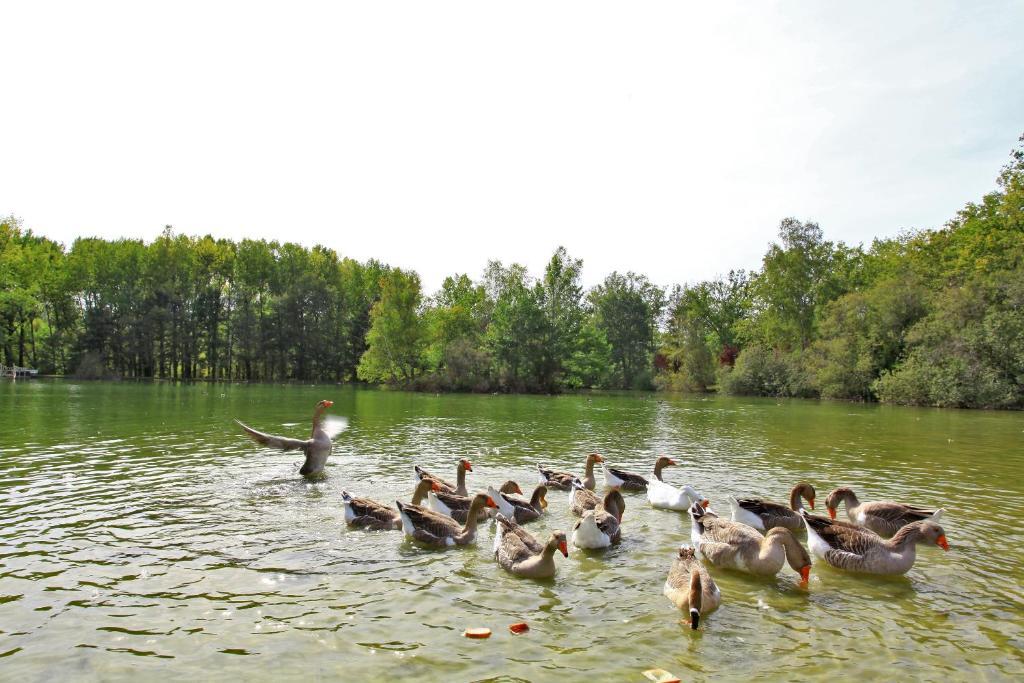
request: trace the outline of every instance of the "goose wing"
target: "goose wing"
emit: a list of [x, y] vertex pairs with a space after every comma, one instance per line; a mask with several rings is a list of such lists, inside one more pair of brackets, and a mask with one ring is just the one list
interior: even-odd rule
[[804, 518], [817, 535], [835, 551], [860, 556], [873, 549], [883, 542], [881, 537], [869, 530], [847, 523], [837, 522], [827, 518], [815, 515], [805, 514]]
[[329, 416], [322, 419], [319, 427], [331, 441], [348, 428], [348, 421], [345, 417]]
[[437, 538], [443, 538], [456, 535], [462, 531], [461, 525], [453, 519], [418, 506], [398, 502], [399, 508], [406, 516], [414, 528]]
[[866, 515], [870, 515], [886, 521], [905, 525], [912, 522], [925, 520], [931, 518], [936, 511], [931, 509], [922, 508], [893, 502], [874, 502], [862, 504], [861, 508]]
[[572, 495], [570, 509], [575, 516], [581, 516], [587, 510], [595, 509], [601, 501], [597, 494], [587, 489], [574, 488]]
[[641, 475], [625, 471], [617, 468], [607, 467], [608, 471], [623, 481], [624, 485], [631, 485], [635, 487], [646, 487], [648, 483], [647, 479]]
[[500, 514], [496, 517], [497, 524], [501, 525], [502, 531], [501, 543], [498, 549], [499, 559], [502, 555], [512, 564], [517, 564], [543, 551], [543, 546], [530, 534], [513, 521]]
[[307, 450], [312, 444], [312, 439], [302, 440], [263, 433], [248, 426], [236, 419], [235, 422], [241, 427], [253, 441], [262, 445], [287, 451], [294, 450]]
[[557, 471], [542, 467], [538, 465], [538, 470], [544, 479], [544, 483], [560, 489], [568, 489], [571, 485], [572, 480], [577, 477], [570, 473]]

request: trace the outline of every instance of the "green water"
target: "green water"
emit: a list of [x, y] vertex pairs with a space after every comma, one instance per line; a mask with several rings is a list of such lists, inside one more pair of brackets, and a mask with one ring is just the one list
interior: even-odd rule
[[[24, 681], [139, 679], [197, 680], [383, 680], [645, 680], [639, 672], [658, 666], [689, 680], [801, 680], [859, 676], [868, 680], [1002, 680], [1024, 675], [1024, 480], [1024, 415], [804, 402], [634, 395], [585, 397], [439, 396], [324, 387], [153, 385], [21, 381], [0, 383], [0, 679]], [[530, 490], [537, 461], [578, 471], [591, 450], [631, 469], [648, 470], [656, 454], [669, 453], [683, 464], [666, 472], [668, 482], [694, 484], [723, 511], [727, 494], [756, 494], [783, 500], [797, 479], [813, 482], [821, 500], [834, 485], [850, 485], [865, 499], [895, 499], [947, 508], [944, 524], [952, 550], [924, 546], [906, 578], [853, 577], [816, 563], [807, 592], [788, 567], [770, 581], [715, 570], [724, 604], [692, 633], [660, 591], [677, 546], [690, 540], [687, 514], [651, 509], [643, 495], [628, 494], [621, 546], [589, 555], [572, 548], [551, 582], [512, 578], [497, 566], [490, 552], [494, 529], [483, 525], [476, 546], [446, 551], [421, 550], [395, 532], [351, 532], [344, 527], [340, 490], [391, 501], [411, 494], [414, 462], [451, 477], [458, 456], [472, 459], [471, 488], [514, 478]], [[324, 481], [307, 482], [297, 476], [299, 455], [266, 451], [242, 438], [230, 419], [237, 417], [261, 429], [304, 437], [314, 402], [333, 398], [333, 413], [350, 417], [350, 429], [338, 438]], [[527, 527], [537, 535], [571, 526], [566, 493], [551, 492], [549, 514]], [[465, 640], [462, 630], [475, 625], [494, 629], [490, 640]], [[532, 628], [514, 637], [506, 625], [525, 620]]]

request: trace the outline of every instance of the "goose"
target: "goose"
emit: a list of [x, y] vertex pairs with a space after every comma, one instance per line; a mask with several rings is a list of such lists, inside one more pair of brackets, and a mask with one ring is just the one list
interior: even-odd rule
[[457, 483], [454, 485], [441, 478], [431, 474], [419, 466], [414, 466], [415, 472], [418, 479], [428, 478], [437, 481], [440, 486], [442, 492], [453, 493], [460, 496], [468, 496], [468, 491], [465, 481], [465, 472], [472, 472], [472, 467], [469, 460], [463, 458], [459, 460], [457, 467]]
[[499, 512], [496, 516], [497, 526], [494, 544], [495, 558], [502, 568], [515, 575], [530, 578], [549, 578], [557, 572], [553, 554], [558, 550], [567, 558], [568, 554], [565, 534], [561, 531], [553, 531], [546, 544], [542, 544], [515, 522]]
[[285, 451], [300, 450], [305, 454], [305, 460], [299, 471], [300, 475], [311, 477], [322, 473], [326, 462], [331, 452], [333, 439], [347, 428], [348, 422], [343, 418], [324, 418], [323, 413], [333, 405], [333, 401], [321, 400], [316, 404], [313, 416], [311, 438], [303, 440], [268, 434], [256, 430], [236, 419], [235, 421], [247, 434], [256, 443]]
[[[462, 496], [452, 493], [446, 493], [438, 488], [428, 492], [427, 497], [428, 501], [427, 505], [428, 509], [452, 518], [460, 523], [464, 523], [472, 500], [469, 496]], [[502, 493], [522, 492], [516, 482], [508, 480], [498, 489]], [[484, 521], [488, 516], [488, 508], [482, 508], [479, 513], [480, 517], [479, 521]], [[489, 493], [497, 501], [498, 492], [490, 493], [493, 489], [489, 489]], [[431, 481], [436, 484], [434, 479], [424, 479], [423, 481]]]
[[944, 509], [933, 510], [894, 502], [871, 502], [861, 503], [851, 488], [841, 487], [830, 492], [825, 502], [830, 518], [834, 520], [836, 516], [836, 510], [840, 503], [845, 503], [847, 515], [850, 520], [883, 536], [893, 536], [902, 527], [917, 521], [925, 521], [938, 522], [944, 512]]
[[817, 516], [809, 515], [804, 511], [804, 520], [808, 536], [808, 544], [813, 554], [837, 569], [854, 572], [887, 575], [902, 575], [909, 571], [915, 562], [917, 545], [923, 543], [939, 545], [945, 552], [950, 549], [942, 526], [928, 520], [920, 520], [901, 527], [891, 539], [884, 539], [872, 531]]
[[[664, 482], [661, 476], [661, 469], [665, 466], [677, 465], [676, 461], [660, 457], [655, 466], [655, 478], [647, 483], [647, 495], [651, 506], [655, 508], [677, 510], [688, 510], [693, 503], [698, 502], [706, 509], [710, 502], [691, 485], [685, 485], [681, 488], [677, 488]], [[668, 461], [659, 469], [658, 465], [663, 459]]]
[[573, 544], [580, 548], [593, 549], [605, 548], [621, 540], [621, 521], [625, 506], [625, 501], [617, 489], [613, 489], [606, 494], [603, 501], [593, 509], [589, 509], [584, 511], [580, 520], [574, 525], [572, 537]]
[[809, 555], [790, 530], [782, 527], [773, 528], [764, 535], [747, 525], [719, 518], [716, 514], [696, 503], [690, 509], [692, 522], [691, 533], [693, 545], [711, 564], [724, 568], [730, 568], [758, 575], [771, 576], [777, 574], [785, 561], [801, 575], [801, 586], [807, 586], [811, 564]]
[[799, 512], [802, 508], [801, 497], [807, 500], [811, 508], [814, 509], [815, 491], [813, 486], [805, 482], [799, 482], [791, 491], [789, 508], [780, 504], [757, 498], [745, 498], [737, 499], [730, 496], [729, 501], [732, 521], [742, 523], [761, 531], [765, 531], [775, 527], [783, 527], [795, 532], [803, 527], [803, 519]]
[[428, 546], [444, 548], [460, 545], [466, 545], [475, 541], [477, 529], [478, 512], [485, 506], [494, 507], [495, 501], [485, 494], [479, 492], [474, 497], [468, 512], [467, 521], [461, 526], [454, 519], [431, 511], [422, 507], [396, 501], [405, 534], [416, 541]]
[[[370, 499], [353, 497], [343, 489], [342, 494], [346, 524], [355, 528], [375, 529], [379, 530], [392, 529], [397, 530], [403, 528], [398, 510]], [[437, 483], [430, 480], [421, 480], [416, 486], [412, 499], [412, 504], [419, 506], [431, 490], [437, 487]]]
[[688, 610], [690, 617], [690, 625], [693, 630], [697, 629], [702, 614], [708, 614], [718, 608], [721, 602], [720, 590], [707, 570], [697, 558], [693, 547], [680, 547], [677, 555], [669, 571], [663, 590], [664, 595], [679, 609]]
[[579, 478], [575, 478], [572, 483], [572, 492], [569, 499], [570, 507], [570, 512], [577, 517], [581, 517], [585, 511], [595, 509], [602, 500], [594, 491], [585, 488], [582, 482]]
[[[647, 490], [649, 483], [647, 479], [640, 475], [612, 467], [604, 463], [602, 466], [606, 485], [610, 487], [630, 491], [643, 491]], [[659, 456], [654, 466], [654, 475], [656, 480], [662, 481], [661, 474], [664, 467], [677, 465], [675, 461], [665, 456]]]
[[503, 498], [515, 507], [514, 517], [517, 523], [521, 524], [532, 521], [541, 516], [548, 505], [546, 499], [547, 487], [543, 485], [537, 485], [529, 501], [522, 498], [509, 495], [503, 495]]
[[[566, 490], [571, 489], [573, 479], [578, 478], [570, 473], [556, 471], [548, 468], [544, 468], [538, 465], [538, 470], [540, 474], [540, 483], [546, 485], [549, 489]], [[587, 456], [585, 468], [585, 475], [582, 481], [586, 489], [594, 490], [596, 482], [593, 471], [595, 463], [603, 463], [604, 461], [601, 455], [595, 453]]]

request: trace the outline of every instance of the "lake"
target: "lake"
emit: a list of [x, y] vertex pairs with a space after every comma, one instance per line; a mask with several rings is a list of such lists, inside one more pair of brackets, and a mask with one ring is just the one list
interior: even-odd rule
[[[23, 681], [139, 679], [270, 680], [644, 680], [641, 671], [659, 666], [687, 680], [763, 679], [996, 680], [1024, 676], [1024, 414], [904, 408], [840, 403], [656, 395], [530, 396], [430, 395], [324, 386], [95, 383], [39, 380], [0, 384], [0, 678]], [[922, 545], [915, 567], [903, 578], [874, 578], [841, 573], [816, 562], [806, 591], [788, 566], [770, 580], [712, 569], [724, 602], [694, 633], [661, 592], [678, 545], [690, 543], [688, 514], [651, 509], [644, 495], [627, 493], [622, 544], [603, 553], [571, 549], [553, 581], [529, 581], [508, 575], [492, 559], [493, 524], [481, 525], [477, 545], [445, 551], [420, 549], [397, 532], [349, 531], [344, 524], [341, 490], [390, 502], [411, 496], [414, 463], [453, 480], [457, 458], [471, 459], [470, 488], [514, 478], [528, 494], [536, 481], [536, 462], [581, 472], [584, 456], [596, 450], [617, 466], [648, 473], [657, 454], [669, 454], [681, 463], [665, 472], [670, 484], [692, 483], [724, 514], [727, 495], [758, 495], [784, 502], [797, 480], [816, 486], [819, 511], [833, 486], [851, 485], [864, 501], [892, 499], [943, 508], [950, 551]], [[320, 482], [298, 477], [301, 455], [269, 451], [244, 438], [233, 417], [262, 430], [306, 438], [313, 405], [323, 397], [335, 401], [332, 413], [350, 418]], [[550, 492], [548, 514], [526, 528], [543, 539], [552, 528], [571, 529], [567, 492]], [[466, 627], [491, 627], [488, 641], [463, 638]], [[513, 636], [507, 626], [528, 621], [529, 632]]]

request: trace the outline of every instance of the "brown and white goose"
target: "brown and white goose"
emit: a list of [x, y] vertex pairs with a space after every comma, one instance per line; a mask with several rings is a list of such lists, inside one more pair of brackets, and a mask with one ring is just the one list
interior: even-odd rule
[[529, 501], [519, 497], [503, 494], [503, 498], [515, 508], [514, 514], [516, 523], [521, 524], [535, 520], [543, 514], [548, 505], [546, 498], [547, 488], [543, 485], [538, 485], [535, 488]]
[[501, 567], [515, 575], [530, 578], [549, 578], [557, 572], [553, 554], [558, 550], [567, 558], [568, 554], [565, 533], [554, 530], [546, 544], [541, 544], [534, 536], [499, 512], [496, 517], [497, 525], [494, 544], [495, 557]]
[[[392, 529], [397, 530], [402, 528], [401, 518], [397, 509], [367, 498], [354, 498], [348, 492], [343, 490], [342, 495], [345, 512], [345, 521], [350, 527], [381, 530]], [[436, 484], [430, 480], [421, 480], [416, 486], [412, 499], [412, 504], [417, 506], [421, 505], [424, 499]]]
[[425, 478], [435, 480], [439, 485], [441, 491], [467, 497], [468, 491], [465, 481], [465, 475], [467, 471], [472, 472], [471, 462], [464, 458], [459, 460], [457, 467], [457, 480], [455, 485], [441, 478], [431, 474], [418, 465], [414, 466], [417, 478], [421, 479]]
[[[603, 467], [605, 482], [607, 486], [629, 491], [646, 491], [648, 486], [648, 480], [640, 475], [609, 466], [605, 463]], [[678, 463], [666, 456], [660, 456], [656, 461], [654, 467], [655, 480], [662, 481], [662, 471], [664, 467], [673, 466]]]
[[581, 480], [577, 478], [572, 481], [572, 491], [569, 498], [570, 512], [577, 517], [581, 517], [585, 511], [595, 509], [600, 503], [602, 499], [596, 492], [585, 488]]
[[475, 541], [478, 522], [478, 513], [484, 506], [495, 507], [494, 501], [485, 494], [479, 493], [474, 497], [467, 514], [467, 520], [462, 526], [453, 519], [422, 507], [396, 501], [405, 534], [416, 541], [428, 546], [444, 548], [459, 545], [466, 545]]
[[[427, 507], [433, 511], [455, 519], [458, 523], [465, 523], [472, 498], [468, 496], [462, 496], [435, 489], [427, 494]], [[507, 480], [498, 491], [502, 493], [523, 493], [515, 481]], [[485, 521], [488, 516], [488, 508], [482, 508], [479, 513], [479, 521]], [[498, 492], [492, 494], [488, 493], [493, 499]]]
[[902, 527], [917, 521], [925, 521], [938, 522], [945, 509], [929, 509], [886, 501], [861, 503], [852, 489], [845, 487], [839, 487], [830, 492], [826, 499], [825, 504], [831, 519], [836, 519], [836, 510], [841, 503], [845, 503], [848, 518], [853, 522], [884, 536], [892, 536]]
[[790, 507], [777, 503], [757, 498], [729, 498], [732, 520], [752, 527], [760, 531], [765, 531], [777, 527], [783, 527], [795, 532], [803, 527], [803, 519], [799, 511], [803, 509], [801, 497], [807, 500], [811, 508], [814, 509], [815, 497], [815, 488], [806, 482], [800, 482], [791, 490]]
[[691, 530], [693, 546], [712, 564], [718, 567], [735, 569], [758, 575], [771, 576], [777, 574], [785, 561], [801, 575], [801, 585], [806, 586], [811, 568], [811, 561], [807, 551], [797, 540], [791, 531], [782, 527], [773, 528], [764, 535], [745, 524], [722, 519], [696, 502], [690, 509], [692, 524]]
[[888, 575], [901, 575], [910, 570], [916, 559], [916, 547], [920, 544], [935, 544], [947, 551], [949, 547], [943, 528], [932, 521], [916, 521], [901, 527], [891, 539], [885, 539], [871, 531], [821, 517], [805, 514], [804, 519], [808, 535], [808, 545], [815, 555], [837, 569], [854, 572]]
[[678, 608], [689, 611], [691, 628], [696, 631], [702, 614], [708, 614], [718, 608], [721, 602], [720, 590], [707, 570], [697, 557], [694, 549], [690, 547], [680, 547], [677, 555], [669, 571], [663, 590], [664, 595]]
[[[540, 483], [551, 489], [564, 490], [571, 490], [572, 481], [578, 477], [571, 473], [557, 471], [537, 465], [540, 476]], [[595, 453], [587, 456], [585, 468], [585, 475], [582, 480], [585, 487], [590, 490], [595, 489], [596, 481], [594, 474], [594, 464], [604, 462], [603, 457]]]
[[612, 489], [596, 507], [584, 511], [581, 518], [574, 526], [572, 536], [573, 542], [577, 547], [591, 549], [605, 548], [621, 540], [621, 521], [625, 508], [625, 501], [618, 489]]
[[315, 406], [312, 423], [312, 430], [310, 438], [304, 440], [268, 434], [256, 430], [236, 419], [235, 421], [247, 434], [256, 443], [285, 451], [300, 450], [305, 454], [305, 460], [299, 471], [299, 475], [310, 476], [322, 473], [332, 449], [332, 442], [335, 437], [347, 428], [348, 422], [343, 418], [325, 418], [323, 414], [329, 408], [333, 406], [333, 401], [321, 400]]

